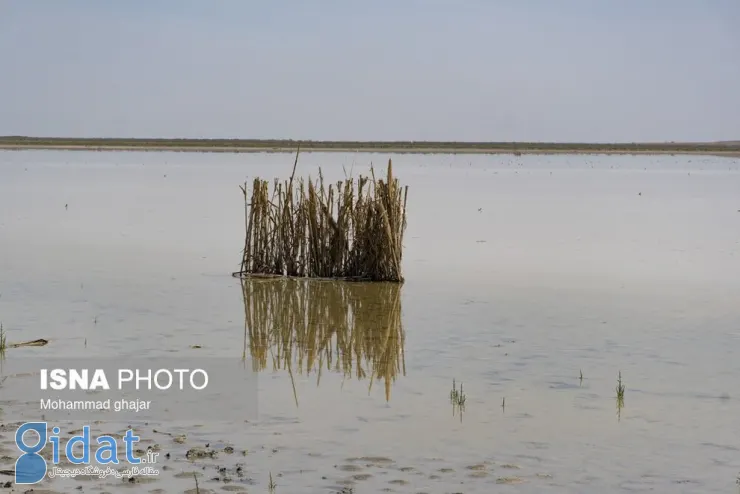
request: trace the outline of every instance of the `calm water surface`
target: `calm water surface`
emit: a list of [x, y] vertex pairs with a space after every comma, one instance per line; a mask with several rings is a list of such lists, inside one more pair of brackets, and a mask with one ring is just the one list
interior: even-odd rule
[[[229, 275], [238, 269], [244, 233], [243, 200], [237, 185], [252, 178], [288, 177], [294, 157], [280, 154], [90, 153], [26, 151], [0, 153], [0, 317], [10, 342], [49, 338], [47, 347], [8, 350], [8, 357], [106, 355], [148, 357], [248, 355], [259, 374], [259, 419], [248, 423], [150, 424], [154, 429], [187, 432], [194, 446], [232, 444], [247, 456], [218, 459], [227, 468], [240, 461], [254, 485], [200, 479], [200, 488], [266, 490], [270, 471], [276, 479], [278, 492], [331, 492], [352, 486], [355, 493], [391, 492], [736, 492], [740, 457], [740, 160], [702, 157], [600, 156], [393, 156], [394, 172], [411, 189], [403, 264], [407, 282], [402, 286], [288, 282], [241, 282]], [[370, 162], [384, 168], [388, 155], [309, 154], [301, 156], [297, 173], [315, 176], [319, 165], [330, 180], [367, 172]], [[144, 487], [178, 493], [195, 486], [190, 478], [163, 477]], [[449, 399], [453, 379], [464, 384], [465, 414], [454, 413]], [[162, 435], [152, 439], [173, 452], [171, 473], [194, 470]], [[15, 455], [11, 432], [0, 441], [0, 469], [11, 468]], [[626, 387], [624, 408], [616, 408], [615, 391], [619, 371]], [[31, 406], [1, 393], [0, 407]], [[84, 481], [53, 484], [61, 492]]]

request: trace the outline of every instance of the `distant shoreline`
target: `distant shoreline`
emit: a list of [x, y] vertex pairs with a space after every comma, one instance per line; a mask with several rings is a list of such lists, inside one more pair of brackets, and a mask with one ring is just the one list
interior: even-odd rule
[[740, 141], [712, 143], [593, 143], [479, 142], [392, 142], [263, 140], [181, 139], [73, 138], [11, 137], [0, 137], [0, 149], [7, 150], [116, 151], [191, 152], [209, 153], [213, 152], [228, 153], [293, 153], [300, 144], [301, 152], [342, 152], [438, 154], [596, 154], [710, 155], [728, 157], [740, 157]]

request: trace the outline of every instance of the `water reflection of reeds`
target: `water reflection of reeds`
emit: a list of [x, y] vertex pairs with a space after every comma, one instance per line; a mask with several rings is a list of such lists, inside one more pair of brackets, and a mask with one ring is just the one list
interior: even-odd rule
[[400, 296], [401, 284], [387, 282], [365, 283], [280, 278], [276, 279], [242, 279], [245, 315], [245, 357], [248, 347], [255, 371], [265, 370], [271, 360], [273, 370], [288, 370], [293, 383], [294, 372], [308, 375], [315, 371], [319, 385], [323, 369], [341, 373], [347, 378], [369, 379], [369, 390], [378, 378], [384, 381], [386, 400], [390, 400], [390, 387], [400, 373], [405, 375], [404, 332], [402, 325]]

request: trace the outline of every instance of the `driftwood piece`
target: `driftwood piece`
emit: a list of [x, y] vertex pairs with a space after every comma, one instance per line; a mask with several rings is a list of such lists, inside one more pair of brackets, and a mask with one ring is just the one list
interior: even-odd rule
[[35, 347], [45, 346], [50, 342], [45, 339], [37, 339], [31, 341], [16, 343], [11, 343], [7, 344], [7, 348]]

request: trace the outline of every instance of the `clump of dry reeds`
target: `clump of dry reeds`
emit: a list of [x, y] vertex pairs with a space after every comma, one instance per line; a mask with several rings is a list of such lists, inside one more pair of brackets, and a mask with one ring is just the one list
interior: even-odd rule
[[406, 204], [408, 187], [402, 187], [392, 173], [392, 164], [389, 159], [386, 178], [377, 179], [371, 166], [371, 177], [347, 178], [334, 184], [326, 184], [320, 169], [317, 181], [294, 179], [298, 153], [291, 177], [286, 181], [275, 180], [271, 191], [267, 180], [255, 178], [250, 191], [247, 182], [241, 187], [245, 202], [245, 243], [240, 271], [234, 276], [279, 276], [403, 282], [401, 265], [403, 236], [406, 226]]
[[331, 281], [282, 278], [278, 279], [246, 279], [242, 281], [245, 313], [245, 341], [244, 357], [249, 351], [255, 371], [265, 370], [270, 359], [274, 370], [286, 369], [293, 378], [293, 371], [307, 375], [315, 371], [320, 384], [322, 369], [344, 373], [345, 377], [361, 379], [370, 376], [370, 391], [376, 379], [384, 379], [386, 400], [390, 400], [390, 386], [400, 372], [405, 375], [404, 343], [405, 337], [401, 318], [400, 285], [396, 283], [346, 283]]

